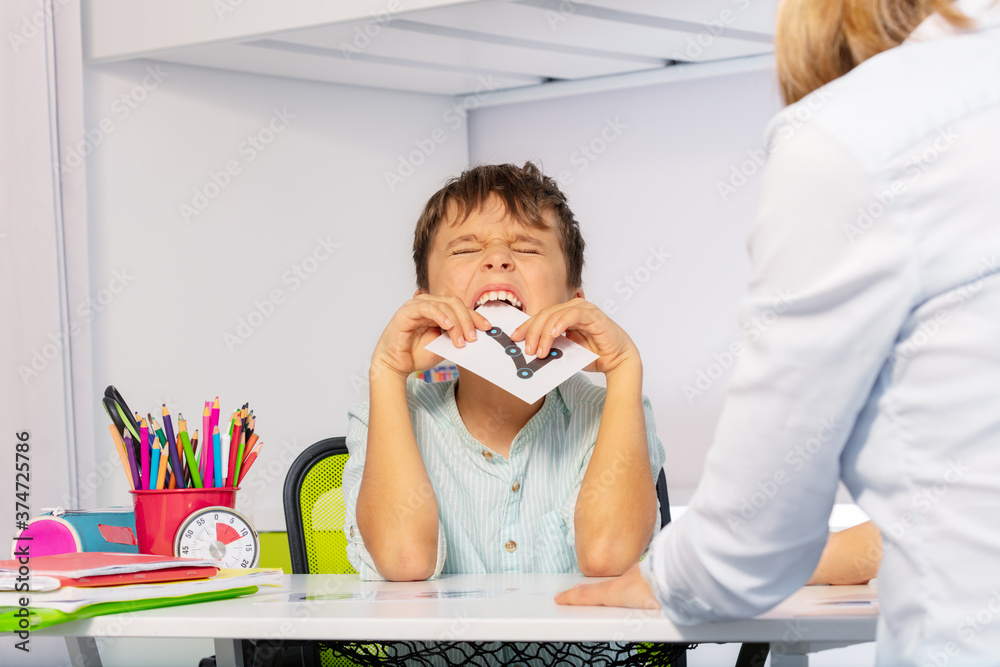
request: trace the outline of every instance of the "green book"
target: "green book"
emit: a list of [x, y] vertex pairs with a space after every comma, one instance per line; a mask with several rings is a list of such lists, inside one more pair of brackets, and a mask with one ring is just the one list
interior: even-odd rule
[[246, 586], [225, 590], [196, 593], [182, 596], [100, 603], [82, 607], [72, 612], [65, 612], [50, 608], [32, 606], [28, 607], [28, 628], [22, 627], [21, 623], [25, 616], [14, 616], [21, 609], [17, 607], [0, 607], [0, 632], [10, 632], [22, 630], [34, 630], [74, 620], [89, 618], [102, 615], [181, 605], [233, 598], [258, 592], [258, 586]]

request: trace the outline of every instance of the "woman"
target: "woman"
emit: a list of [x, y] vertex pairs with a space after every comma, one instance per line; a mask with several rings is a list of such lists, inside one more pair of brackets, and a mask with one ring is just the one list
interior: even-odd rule
[[990, 664], [1000, 652], [1000, 569], [1000, 425], [1000, 45], [1000, 10], [994, 2], [930, 0], [789, 0], [780, 6], [776, 41], [778, 73], [787, 107], [770, 125], [771, 154], [761, 186], [759, 215], [749, 243], [753, 272], [741, 316], [758, 316], [779, 289], [791, 292], [794, 303], [738, 361], [705, 470], [689, 511], [655, 538], [645, 561], [618, 579], [561, 594], [558, 603], [639, 606], [658, 603], [679, 624], [751, 616], [770, 608], [806, 582], [827, 542], [826, 524], [840, 478], [881, 531], [885, 549], [879, 574], [881, 607], [878, 635], [879, 664]]

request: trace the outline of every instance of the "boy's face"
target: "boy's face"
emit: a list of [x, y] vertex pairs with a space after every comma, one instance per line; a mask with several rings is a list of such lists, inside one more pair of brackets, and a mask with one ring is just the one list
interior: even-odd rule
[[462, 224], [454, 225], [458, 208], [450, 205], [448, 216], [437, 229], [428, 258], [428, 282], [430, 295], [457, 296], [472, 310], [490, 300], [505, 300], [529, 315], [533, 315], [547, 307], [565, 302], [577, 296], [583, 297], [583, 290], [568, 288], [566, 262], [554, 221], [546, 214], [551, 223], [545, 230], [522, 224], [511, 217], [498, 198], [492, 196], [481, 210], [472, 212]]

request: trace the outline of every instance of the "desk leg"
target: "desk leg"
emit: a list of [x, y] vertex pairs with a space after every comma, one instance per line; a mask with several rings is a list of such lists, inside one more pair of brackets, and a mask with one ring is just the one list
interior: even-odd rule
[[216, 663], [217, 667], [244, 667], [242, 647], [242, 640], [238, 639], [220, 639], [218, 638], [214, 640], [216, 656]]
[[771, 642], [770, 653], [772, 667], [808, 667], [808, 653], [851, 646], [861, 642], [851, 641], [832, 642], [828, 641], [797, 642], [795, 643]]
[[808, 660], [809, 644], [787, 644], [783, 642], [771, 643], [770, 657], [772, 667], [808, 667], [809, 659]]
[[66, 636], [65, 640], [70, 660], [70, 664], [74, 667], [102, 667], [100, 655], [94, 637], [72, 637]]

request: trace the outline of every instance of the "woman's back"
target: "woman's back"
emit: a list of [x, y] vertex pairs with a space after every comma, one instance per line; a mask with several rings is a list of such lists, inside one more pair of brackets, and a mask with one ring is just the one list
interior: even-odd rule
[[[880, 630], [880, 664], [944, 664], [954, 658], [961, 663], [995, 660], [1000, 644], [1000, 599], [1000, 568], [993, 566], [1000, 552], [1000, 323], [1000, 30], [996, 26], [970, 34], [909, 41], [868, 61], [805, 100], [788, 108], [773, 127], [775, 159], [767, 178], [787, 186], [797, 176], [781, 173], [805, 162], [822, 165], [809, 178], [827, 178], [821, 187], [836, 194], [818, 220], [802, 220], [814, 238], [800, 269], [780, 273], [785, 282], [801, 272], [800, 300], [822, 299], [838, 288], [859, 289], [838, 317], [852, 314], [866, 319], [864, 346], [891, 339], [889, 356], [877, 376], [840, 457], [843, 480], [883, 532], [885, 552], [879, 578], [884, 622]], [[755, 255], [767, 255], [777, 243], [765, 218], [751, 245]], [[770, 189], [775, 200], [789, 198], [789, 187]], [[854, 364], [849, 342], [839, 363]], [[759, 280], [779, 280], [764, 268]]]

